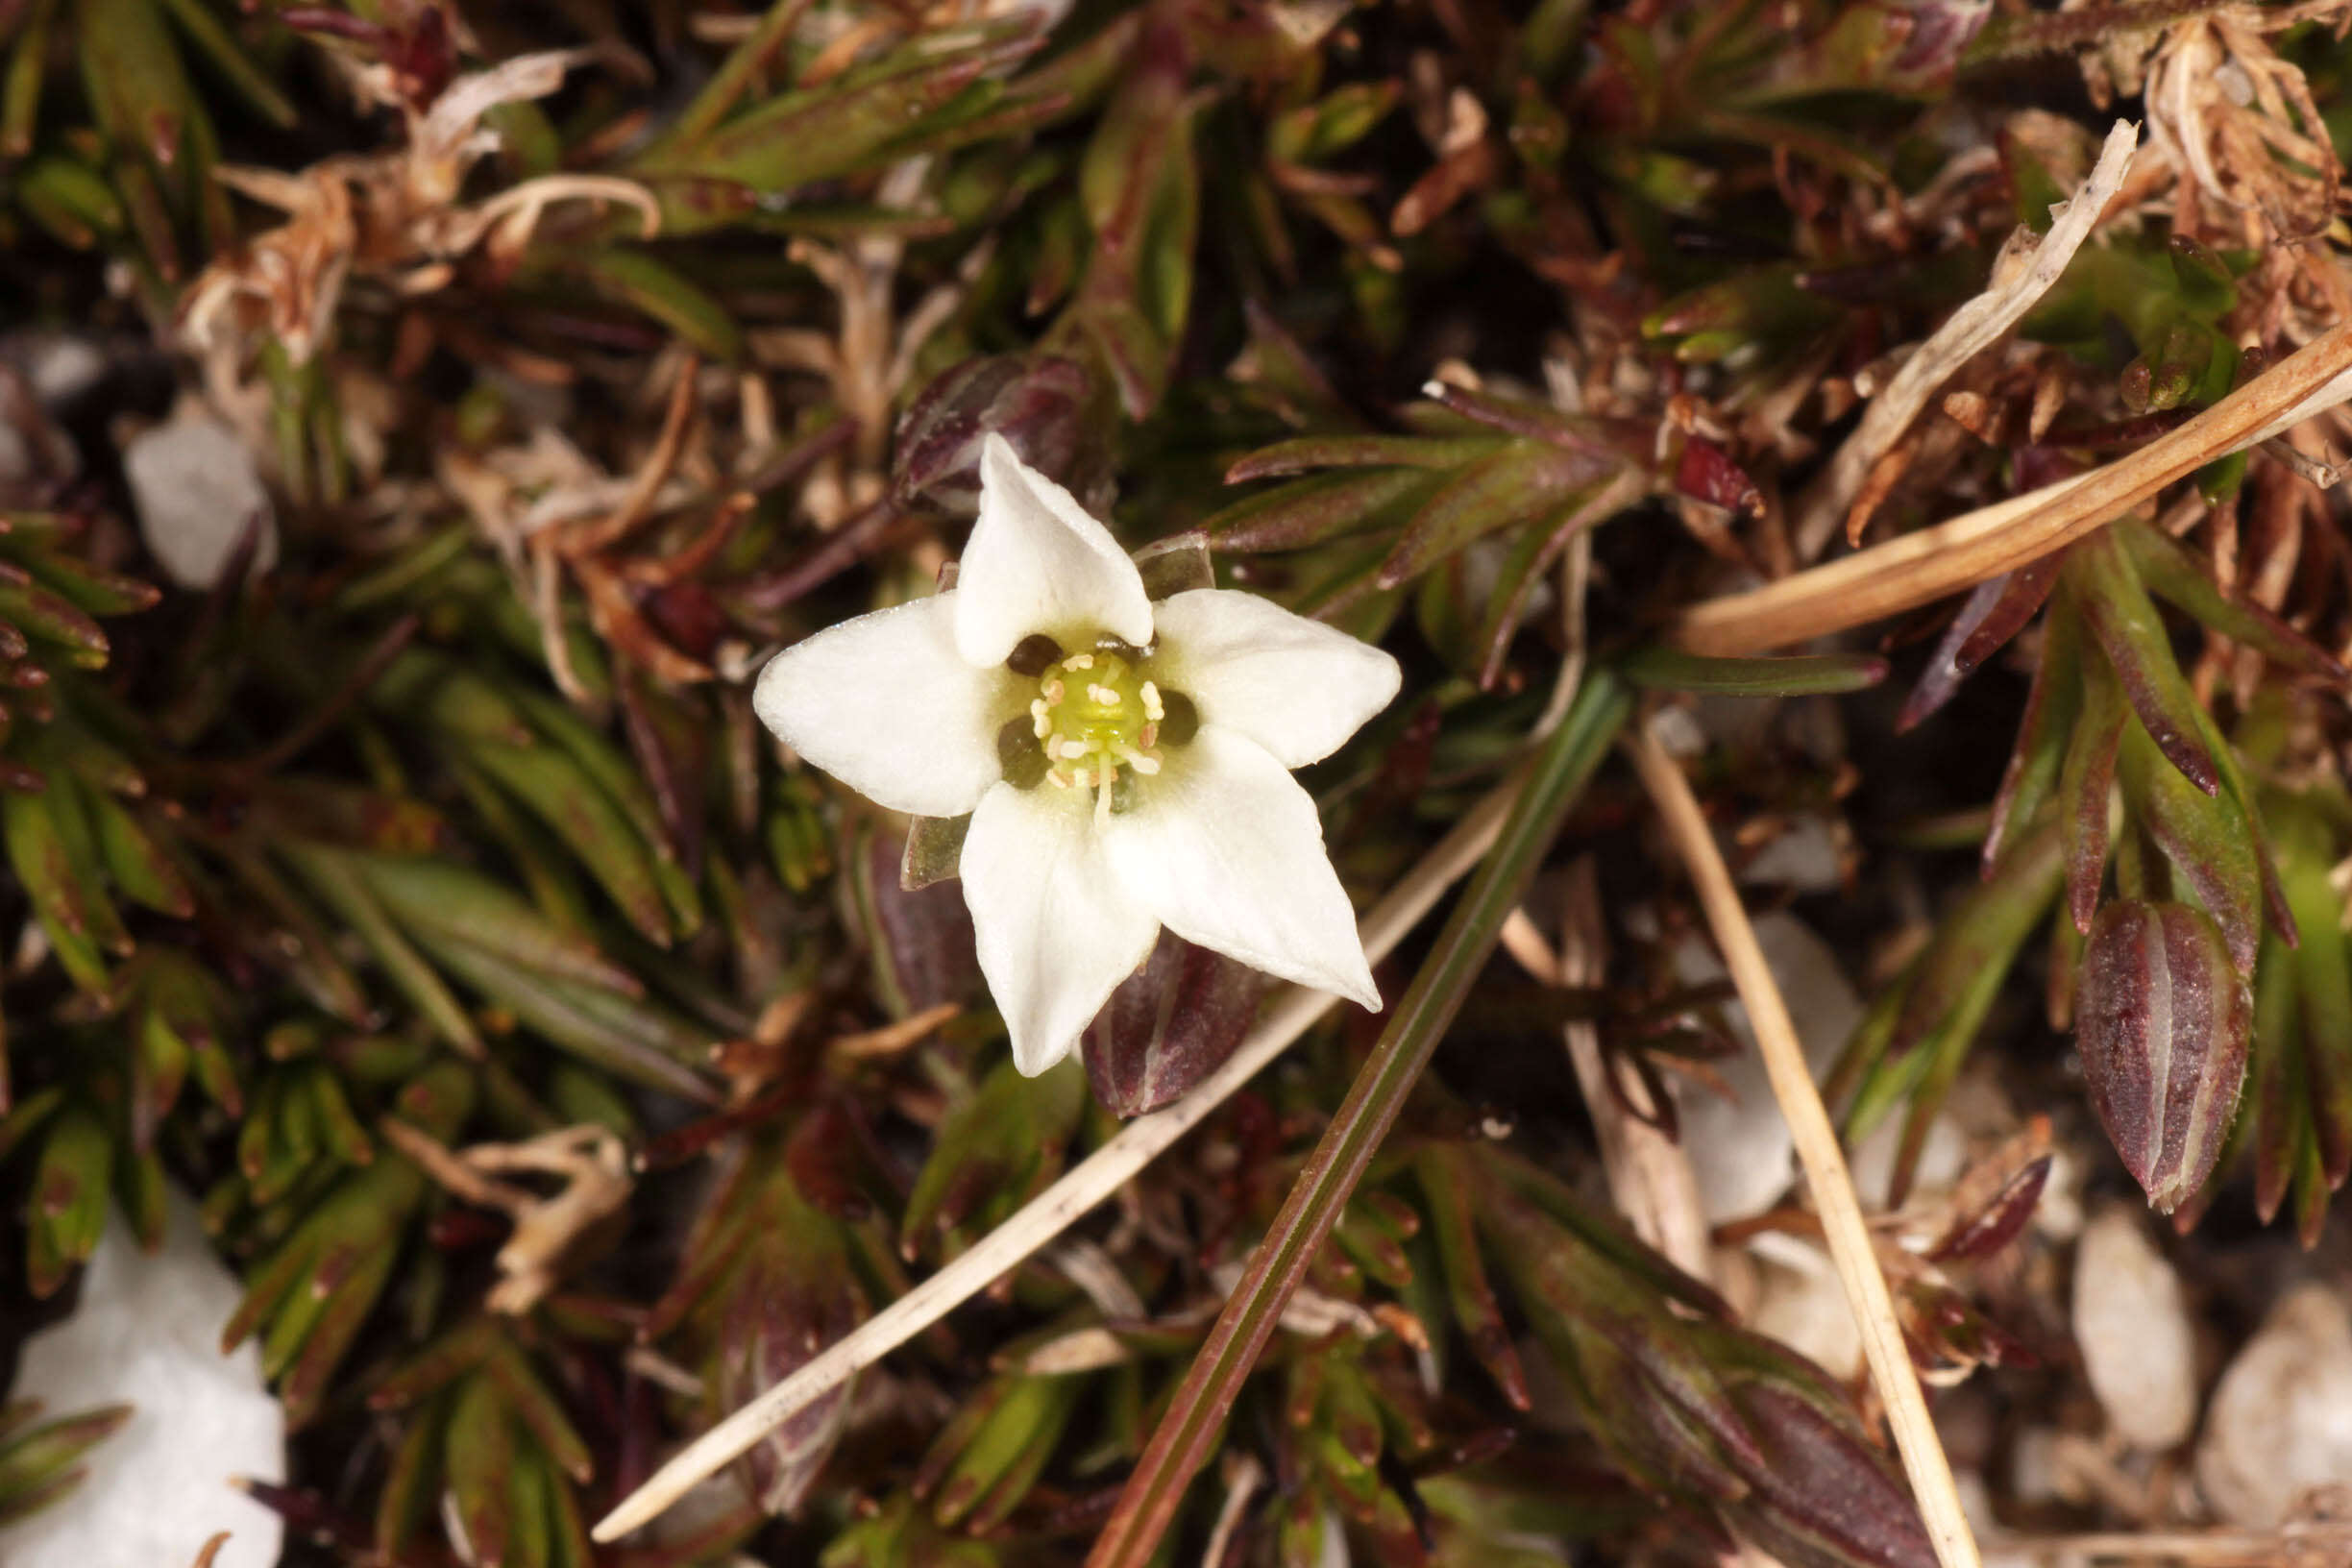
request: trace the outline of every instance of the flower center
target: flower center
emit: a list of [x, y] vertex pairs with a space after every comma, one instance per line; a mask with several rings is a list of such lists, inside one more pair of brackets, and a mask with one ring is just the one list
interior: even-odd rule
[[1131, 808], [1136, 779], [1160, 772], [1165, 747], [1185, 746], [1198, 729], [1199, 715], [1191, 699], [1182, 693], [1163, 691], [1148, 674], [1145, 651], [1105, 635], [1089, 650], [1066, 654], [1054, 640], [1040, 633], [1023, 640], [1006, 663], [1009, 671], [1035, 683], [1026, 715], [1004, 723], [996, 741], [1006, 781], [1024, 792], [1045, 783], [1093, 794], [1099, 821]]
[[1096, 790], [1106, 802], [1122, 768], [1145, 776], [1159, 772], [1161, 764], [1156, 748], [1165, 710], [1160, 691], [1127, 656], [1100, 649], [1070, 654], [1046, 669], [1039, 679], [1038, 694], [1029, 706], [1033, 734], [1040, 744], [1046, 765], [1045, 777], [1059, 787]]

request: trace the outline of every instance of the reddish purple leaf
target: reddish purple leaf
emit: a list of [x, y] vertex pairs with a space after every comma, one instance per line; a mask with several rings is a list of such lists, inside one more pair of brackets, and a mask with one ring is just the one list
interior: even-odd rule
[[1995, 802], [1981, 859], [1981, 875], [1991, 878], [2003, 849], [2017, 832], [2027, 829], [2060, 783], [2064, 755], [2083, 700], [2080, 660], [2082, 634], [2078, 618], [2063, 600], [2051, 612], [2016, 742]]
[[1164, 931], [1147, 962], [1115, 990], [1084, 1037], [1084, 1058], [1095, 1097], [1107, 1109], [1123, 1117], [1144, 1115], [1178, 1098], [1229, 1059], [1254, 1020], [1264, 979], [1257, 970]]
[[2078, 930], [2088, 933], [2094, 920], [2107, 858], [2112, 782], [2124, 726], [2130, 721], [2117, 683], [2103, 665], [2094, 665], [2083, 670], [2085, 689], [2083, 711], [2068, 746], [2060, 776], [2058, 802], [2070, 911]]
[[2021, 1233], [2033, 1213], [2051, 1167], [2051, 1156], [2045, 1155], [2019, 1167], [1986, 1205], [1957, 1218], [1927, 1255], [1934, 1262], [1979, 1260], [1997, 1254]]
[[1085, 370], [1072, 360], [1051, 355], [1002, 355], [967, 360], [933, 380], [901, 418], [896, 432], [893, 498], [901, 507], [921, 501], [965, 516], [978, 510], [980, 451], [988, 433], [1002, 433], [1026, 463], [1049, 476], [1068, 481], [1082, 453], [1082, 419], [1092, 389]]
[[1678, 493], [1751, 517], [1762, 518], [1766, 509], [1764, 497], [1752, 478], [1719, 446], [1695, 435], [1685, 441], [1677, 468], [1673, 486]]
[[2062, 550], [2035, 559], [2005, 575], [2005, 588], [1987, 615], [1957, 649], [1953, 660], [1962, 674], [1972, 673], [2027, 625], [2049, 597], [2056, 584], [2066, 553]]
[[2204, 913], [2185, 904], [2119, 900], [2100, 912], [2084, 957], [2077, 1006], [2078, 1043], [2092, 1103], [2116, 1148], [2155, 1207], [2168, 1214], [2203, 1185], [2217, 1163], [2236, 1110], [2245, 1072], [2253, 1009], [2250, 989], [2235, 967], [2219, 930]]
[[1898, 733], [1908, 732], [1949, 701], [1969, 672], [1958, 663], [1959, 650], [1970, 642], [2005, 595], [2012, 574], [2003, 574], [1977, 584], [1947, 629], [1898, 716], [1895, 725]]

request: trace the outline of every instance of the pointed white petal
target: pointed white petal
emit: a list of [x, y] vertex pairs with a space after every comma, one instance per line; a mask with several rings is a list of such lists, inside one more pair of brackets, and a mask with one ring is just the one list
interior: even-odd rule
[[1237, 731], [1254, 740], [1286, 768], [1299, 768], [1327, 756], [1397, 696], [1401, 668], [1389, 654], [1323, 624], [1301, 617], [1254, 594], [1206, 588], [1176, 594], [1155, 607], [1160, 649], [1152, 669], [1156, 680], [1193, 698], [1203, 723]]
[[1150, 913], [1123, 894], [1103, 856], [1090, 796], [1047, 784], [1023, 792], [1001, 782], [985, 795], [973, 815], [959, 865], [965, 895], [974, 922], [979, 964], [1008, 1026], [1018, 1071], [1034, 1077], [1066, 1056], [1115, 988], [1149, 957], [1160, 924]]
[[992, 433], [983, 447], [981, 507], [957, 575], [956, 645], [968, 664], [999, 666], [1022, 638], [1038, 631], [1060, 635], [1107, 631], [1139, 648], [1152, 640], [1152, 609], [1136, 567], [1103, 525], [1089, 515], [1064, 488], [1027, 466], [1001, 436]]
[[1164, 751], [1164, 772], [1138, 789], [1135, 809], [1111, 817], [1101, 832], [1112, 869], [1129, 894], [1177, 934], [1267, 972], [1340, 995], [1377, 1011], [1382, 1005], [1360, 944], [1354, 911], [1329, 861], [1314, 802], [1273, 756], [1247, 736], [1206, 723], [1188, 746]]
[[890, 810], [949, 818], [969, 811], [1003, 773], [995, 744], [996, 730], [1017, 705], [1010, 700], [1008, 675], [999, 668], [975, 669], [957, 656], [953, 640], [954, 593], [909, 602], [839, 624], [782, 650], [760, 673], [753, 692], [755, 714], [799, 755]]

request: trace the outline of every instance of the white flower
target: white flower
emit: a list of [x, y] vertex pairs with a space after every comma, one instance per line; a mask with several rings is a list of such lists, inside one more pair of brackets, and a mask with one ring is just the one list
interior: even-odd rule
[[1035, 1075], [1066, 1057], [1113, 990], [1147, 958], [1162, 927], [1278, 976], [1380, 1008], [1350, 904], [1326, 855], [1315, 805], [1288, 772], [1327, 756], [1397, 694], [1401, 673], [1390, 655], [1249, 594], [1204, 588], [1150, 602], [1138, 570], [1101, 524], [992, 433], [983, 449], [981, 507], [953, 590], [837, 625], [784, 650], [760, 674], [753, 701], [760, 719], [801, 756], [891, 810], [944, 818], [972, 814], [959, 867], [984, 972], [1007, 1023], [1018, 1069]]

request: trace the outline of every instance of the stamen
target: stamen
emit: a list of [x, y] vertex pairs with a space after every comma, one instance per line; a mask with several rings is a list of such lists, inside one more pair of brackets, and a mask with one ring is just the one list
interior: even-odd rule
[[1162, 764], [1158, 758], [1131, 751], [1127, 753], [1124, 759], [1136, 772], [1146, 776], [1157, 775], [1161, 771]]
[[1004, 780], [1018, 790], [1033, 790], [1051, 766], [1050, 759], [1037, 738], [1030, 733], [1031, 726], [1017, 717], [1001, 726], [996, 739], [996, 749]]
[[1146, 723], [1139, 732], [1138, 740], [1139, 748], [1146, 752], [1150, 751], [1157, 744], [1159, 725], [1156, 722]]
[[1041, 633], [1033, 633], [1017, 644], [1006, 661], [1007, 668], [1017, 674], [1034, 679], [1041, 676], [1063, 657], [1062, 648], [1052, 638]]
[[1115, 689], [1091, 682], [1088, 687], [1088, 698], [1099, 706], [1118, 710], [1123, 705], [1120, 696]]
[[1064, 661], [1064, 668], [1071, 670], [1087, 670], [1092, 668], [1094, 660], [1091, 653], [1084, 652], [1070, 656]]
[[1147, 719], [1155, 723], [1164, 718], [1164, 709], [1156, 684], [1146, 679], [1141, 685], [1139, 694]]

